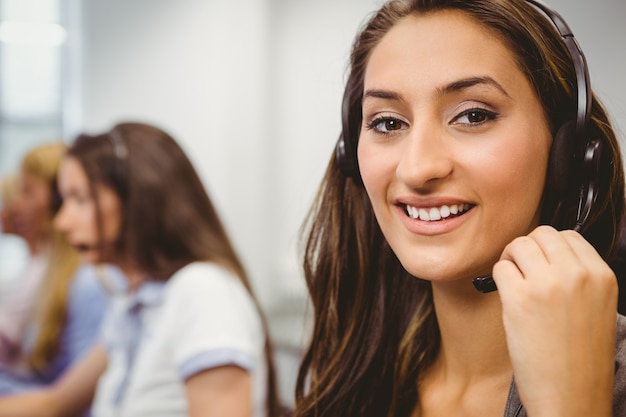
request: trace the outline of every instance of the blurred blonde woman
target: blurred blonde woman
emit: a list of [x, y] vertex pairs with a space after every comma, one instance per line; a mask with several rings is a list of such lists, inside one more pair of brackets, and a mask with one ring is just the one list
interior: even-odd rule
[[[16, 276], [21, 272], [21, 268], [24, 264], [28, 256], [27, 246], [23, 240], [15, 234], [13, 208], [13, 202], [16, 192], [16, 177], [14, 173], [3, 176], [0, 180], [0, 265], [3, 265], [0, 269], [0, 306], [2, 305], [5, 293]], [[0, 338], [4, 334], [0, 332]]]
[[0, 227], [3, 234], [14, 234], [15, 232], [13, 225], [13, 205], [12, 203], [15, 197], [16, 189], [16, 180], [15, 175], [9, 175], [0, 179]]
[[61, 203], [56, 185], [56, 178], [60, 162], [66, 151], [66, 145], [60, 141], [39, 146], [26, 153], [17, 176], [15, 196], [4, 209], [12, 215], [11, 227], [9, 231], [24, 239], [30, 253], [30, 258], [24, 271], [12, 284], [0, 308], [0, 395], [19, 392], [43, 386], [52, 382], [91, 345], [98, 330], [100, 321], [107, 304], [107, 296], [93, 268], [88, 266], [81, 266], [78, 254], [67, 242], [64, 236], [53, 228], [53, 219]]

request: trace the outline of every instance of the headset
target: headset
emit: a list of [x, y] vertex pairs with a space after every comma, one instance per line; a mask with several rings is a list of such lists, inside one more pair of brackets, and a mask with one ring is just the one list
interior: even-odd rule
[[113, 150], [113, 154], [115, 158], [114, 177], [114, 181], [116, 181], [121, 195], [125, 197], [127, 190], [126, 166], [129, 153], [128, 149], [119, 131], [115, 127], [104, 137], [111, 143]]
[[[579, 201], [574, 230], [580, 231], [588, 219], [598, 194], [597, 178], [599, 177], [602, 144], [599, 139], [588, 139], [592, 100], [592, 93], [588, 68], [586, 59], [572, 31], [559, 13], [537, 0], [524, 0], [543, 12], [552, 22], [566, 46], [575, 70], [577, 91], [577, 110], [575, 119], [569, 120], [559, 127], [553, 139], [548, 166], [546, 182], [552, 187], [558, 196], [563, 196], [572, 188], [572, 179], [579, 183]], [[350, 132], [349, 110], [352, 104], [349, 99], [350, 94], [345, 91], [342, 104], [342, 131], [335, 148], [335, 161], [345, 175], [361, 183], [356, 154], [357, 150], [358, 132]], [[482, 292], [490, 292], [497, 289], [491, 276], [475, 278], [474, 283], [476, 289]], [[576, 167], [576, 163], [582, 159], [582, 170]]]
[[118, 167], [123, 167], [124, 162], [128, 156], [129, 152], [118, 130], [112, 129], [106, 137], [111, 143], [113, 148], [113, 152], [116, 159]]

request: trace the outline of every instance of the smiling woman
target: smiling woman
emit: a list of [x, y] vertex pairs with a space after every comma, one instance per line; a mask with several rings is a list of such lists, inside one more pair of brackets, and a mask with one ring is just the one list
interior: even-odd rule
[[[296, 416], [434, 416], [467, 415], [518, 417], [527, 415], [626, 416], [626, 320], [617, 313], [617, 281], [607, 262], [614, 258], [624, 200], [624, 176], [619, 145], [604, 109], [591, 92], [584, 58], [558, 14], [531, 0], [394, 0], [386, 2], [367, 22], [353, 44], [350, 71], [344, 94], [342, 132], [306, 226], [304, 268], [315, 312], [314, 332], [298, 378]], [[474, 289], [473, 279], [492, 274], [499, 291], [484, 295]]]
[[[371, 53], [364, 78], [363, 125], [359, 139], [358, 160], [362, 179], [382, 232], [407, 271], [423, 279], [457, 280], [462, 276], [478, 276], [490, 273], [504, 246], [518, 236], [528, 234], [539, 224], [540, 208], [551, 141], [551, 134], [537, 95], [504, 44], [496, 37], [488, 37], [485, 30], [464, 14], [452, 10], [432, 14], [408, 16], [393, 27]], [[450, 206], [462, 207], [458, 215], [441, 219], [441, 211]], [[419, 220], [407, 215], [408, 210], [419, 213]], [[435, 65], [424, 65], [430, 58], [437, 57]], [[415, 68], [419, 68], [420, 77], [415, 77]], [[469, 252], [474, 256], [458, 256]]]

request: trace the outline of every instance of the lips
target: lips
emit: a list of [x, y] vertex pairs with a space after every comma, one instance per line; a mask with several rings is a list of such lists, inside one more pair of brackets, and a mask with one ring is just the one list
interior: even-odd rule
[[417, 207], [409, 205], [404, 205], [405, 212], [411, 219], [433, 222], [461, 215], [471, 209], [473, 205], [466, 203], [462, 203], [460, 204], [443, 205], [432, 207]]

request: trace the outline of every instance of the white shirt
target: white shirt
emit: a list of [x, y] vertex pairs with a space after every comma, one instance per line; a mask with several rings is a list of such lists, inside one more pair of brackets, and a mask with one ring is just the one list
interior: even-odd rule
[[92, 417], [168, 417], [187, 416], [187, 404], [184, 381], [197, 372], [224, 365], [236, 365], [250, 372], [253, 380], [252, 401], [255, 417], [265, 416], [267, 370], [264, 356], [265, 336], [258, 312], [248, 292], [236, 276], [215, 264], [195, 262], [181, 269], [165, 283], [147, 281], [134, 293], [115, 298], [103, 325], [102, 338], [108, 353], [108, 367], [99, 382], [92, 410]]
[[0, 363], [10, 363], [14, 356], [15, 350], [19, 350], [22, 343], [23, 332], [27, 321], [33, 309], [34, 304], [45, 274], [48, 263], [48, 251], [42, 253], [31, 257], [22, 275], [17, 278], [11, 283], [11, 287], [0, 305]]

